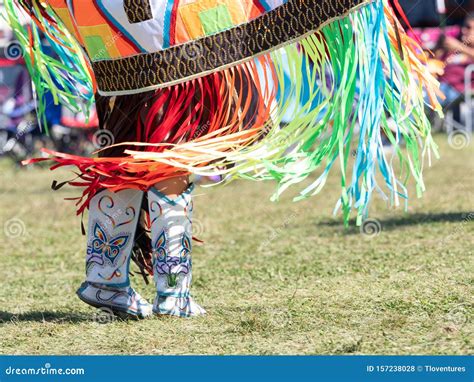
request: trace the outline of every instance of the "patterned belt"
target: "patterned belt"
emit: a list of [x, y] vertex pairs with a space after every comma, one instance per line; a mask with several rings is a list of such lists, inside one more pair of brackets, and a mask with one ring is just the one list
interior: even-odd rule
[[147, 53], [119, 59], [98, 61], [92, 64], [100, 93], [104, 95], [132, 94], [173, 85], [217, 71], [245, 61], [295, 41], [315, 31], [327, 22], [345, 15], [355, 7], [371, 2], [373, 0], [288, 0], [288, 2], [249, 22], [218, 33], [153, 53]]

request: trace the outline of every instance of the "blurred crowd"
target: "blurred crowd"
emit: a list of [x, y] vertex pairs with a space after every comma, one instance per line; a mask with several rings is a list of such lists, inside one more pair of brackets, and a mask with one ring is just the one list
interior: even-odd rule
[[447, 131], [458, 130], [462, 129], [472, 133], [473, 117], [472, 102], [474, 86], [474, 0], [424, 0], [420, 1], [404, 0], [399, 0], [413, 29], [412, 34], [420, 43], [430, 57], [430, 69], [438, 78], [441, 84], [440, 88], [446, 97], [442, 103], [447, 118], [443, 122]]
[[[4, 18], [0, 16], [0, 156], [9, 156], [15, 163], [20, 164], [22, 160], [32, 156], [41, 155], [40, 149], [44, 148], [77, 155], [87, 155], [96, 150], [94, 146], [94, 134], [98, 126], [98, 120], [93, 109], [86, 118], [86, 113], [78, 111], [74, 112], [60, 105], [56, 105], [51, 94], [46, 94], [44, 102], [46, 106], [45, 111], [45, 121], [39, 121], [37, 117], [37, 104], [24, 58], [24, 53]], [[47, 50], [49, 46], [45, 38], [43, 50]], [[2, 3], [0, 1], [0, 12], [4, 11]]]
[[[93, 112], [88, 120], [83, 113], [74, 113], [60, 106], [56, 106], [51, 98], [46, 111], [47, 126], [40, 127], [36, 117], [36, 111], [34, 97], [20, 47], [5, 22], [0, 17], [0, 155], [9, 155], [17, 163], [29, 156], [36, 155], [38, 147], [46, 147], [59, 151], [79, 155], [88, 155], [95, 149], [93, 136], [99, 123]], [[447, 119], [435, 121], [435, 116], [432, 112], [434, 125], [449, 131], [462, 129], [471, 133], [473, 124], [474, 56], [474, 0], [398, 0], [412, 26], [411, 35], [419, 41], [430, 57], [430, 69], [440, 80], [442, 92], [447, 96], [442, 102]], [[3, 7], [0, 1], [0, 12]]]

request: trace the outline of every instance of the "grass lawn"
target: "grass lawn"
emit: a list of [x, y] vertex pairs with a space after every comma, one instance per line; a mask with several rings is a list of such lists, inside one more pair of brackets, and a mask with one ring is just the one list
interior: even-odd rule
[[[0, 354], [358, 354], [465, 354], [474, 352], [472, 319], [474, 230], [474, 144], [462, 150], [453, 150], [441, 134], [437, 139], [443, 157], [424, 172], [428, 191], [423, 199], [416, 199], [413, 191], [407, 215], [403, 209], [389, 210], [379, 196], [375, 197], [371, 217], [380, 221], [382, 232], [374, 237], [363, 236], [355, 226], [344, 230], [340, 217], [333, 217], [331, 213], [339, 191], [337, 176], [331, 180], [322, 195], [294, 204], [288, 194], [278, 204], [268, 201], [274, 186], [269, 183], [236, 182], [221, 189], [197, 190], [195, 230], [207, 244], [194, 250], [194, 294], [198, 302], [208, 310], [208, 316], [194, 319], [154, 318], [138, 322], [108, 319], [78, 300], [74, 293], [84, 277], [85, 238], [80, 233], [80, 219], [74, 216], [74, 203], [62, 199], [77, 195], [77, 190], [66, 189], [56, 192], [50, 190], [51, 179], [70, 179], [67, 172], [52, 174], [47, 169], [17, 170], [6, 160], [1, 160], [0, 209], [1, 236], [0, 245]], [[152, 301], [155, 291], [136, 277], [132, 280], [142, 294]]]

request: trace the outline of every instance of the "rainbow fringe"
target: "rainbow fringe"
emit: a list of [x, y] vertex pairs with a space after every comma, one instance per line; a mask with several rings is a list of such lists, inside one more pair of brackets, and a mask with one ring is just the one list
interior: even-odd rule
[[[258, 181], [275, 180], [278, 184], [273, 201], [291, 187], [311, 179], [310, 185], [302, 186], [296, 201], [320, 193], [332, 168], [336, 165], [341, 170], [341, 193], [335, 211], [341, 209], [346, 224], [355, 210], [358, 225], [368, 216], [371, 195], [377, 190], [391, 205], [398, 206], [401, 199], [408, 200], [406, 184], [410, 175], [415, 179], [418, 196], [425, 191], [422, 174], [424, 160], [438, 155], [430, 131], [430, 125], [425, 113], [425, 106], [440, 112], [438, 83], [426, 70], [426, 58], [416, 42], [407, 36], [386, 0], [376, 0], [354, 10], [347, 16], [330, 22], [315, 33], [283, 48], [232, 68], [164, 90], [157, 91], [157, 99], [174, 94], [194, 94], [197, 88], [210, 88], [211, 84], [220, 91], [219, 107], [210, 115], [207, 129], [193, 140], [183, 141], [186, 128], [172, 141], [163, 142], [144, 138], [122, 144], [138, 148], [125, 151], [127, 157], [113, 158], [82, 158], [49, 151], [50, 159], [56, 162], [55, 167], [74, 165], [80, 169], [80, 180], [69, 184], [86, 188], [78, 202], [81, 212], [98, 189], [105, 188], [116, 190], [131, 188], [147, 189], [162, 180], [182, 174], [223, 175], [225, 182], [241, 178]], [[251, 125], [243, 126], [241, 114], [221, 111], [232, 97], [232, 84], [243, 75], [257, 82], [258, 116]], [[87, 83], [88, 72], [76, 63], [75, 70], [67, 73], [81, 83]], [[384, 151], [382, 134], [388, 139], [393, 147], [391, 155]], [[243, 99], [235, 101], [239, 110], [249, 110]], [[35, 78], [42, 86], [53, 85], [50, 77], [46, 80]], [[75, 96], [58, 92], [67, 102]], [[377, 183], [377, 173], [383, 177], [385, 185]], [[50, 65], [42, 55], [42, 65]], [[63, 29], [57, 23], [55, 32]], [[28, 46], [28, 40], [23, 36], [22, 41]], [[171, 109], [182, 106], [177, 102]], [[154, 126], [157, 132], [164, 127]], [[56, 62], [57, 74], [61, 67]]]

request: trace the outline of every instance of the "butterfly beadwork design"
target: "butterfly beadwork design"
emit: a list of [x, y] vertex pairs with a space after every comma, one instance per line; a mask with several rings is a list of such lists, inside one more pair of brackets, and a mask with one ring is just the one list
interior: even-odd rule
[[102, 266], [106, 260], [107, 261], [114, 265], [121, 251], [128, 243], [131, 235], [122, 233], [112, 238], [99, 223], [95, 223], [93, 230], [93, 238], [88, 247], [88, 252], [89, 256], [88, 263], [94, 262]]

